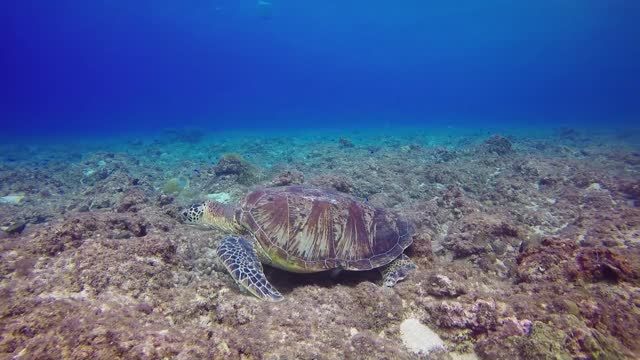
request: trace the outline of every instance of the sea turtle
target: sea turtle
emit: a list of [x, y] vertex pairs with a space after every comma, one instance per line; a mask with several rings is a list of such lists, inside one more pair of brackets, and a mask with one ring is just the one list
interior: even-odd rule
[[182, 212], [186, 222], [213, 226], [232, 234], [222, 240], [217, 249], [217, 254], [236, 282], [258, 298], [278, 301], [284, 298], [268, 281], [263, 272], [262, 263], [295, 273], [310, 273], [326, 271], [381, 269], [384, 286], [391, 287], [417, 267], [403, 252], [412, 242], [413, 227], [405, 219], [390, 211], [372, 206], [365, 202], [361, 202], [348, 195], [326, 190], [300, 186], [287, 186], [263, 189], [251, 192], [236, 206], [210, 201], [192, 206]]

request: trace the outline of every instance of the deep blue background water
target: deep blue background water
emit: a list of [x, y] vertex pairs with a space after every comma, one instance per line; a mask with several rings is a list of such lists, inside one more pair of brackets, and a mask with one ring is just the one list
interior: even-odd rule
[[380, 124], [552, 124], [633, 125], [640, 112], [640, 1], [542, 0], [538, 1], [476, 0], [445, 1], [413, 0], [400, 1], [327, 0], [323, 1], [275, 0], [269, 12], [252, 0], [29, 1], [8, 0], [0, 6], [2, 96], [0, 106], [3, 134], [37, 134], [108, 131], [126, 132], [189, 125], [213, 129], [249, 127], [373, 127]]

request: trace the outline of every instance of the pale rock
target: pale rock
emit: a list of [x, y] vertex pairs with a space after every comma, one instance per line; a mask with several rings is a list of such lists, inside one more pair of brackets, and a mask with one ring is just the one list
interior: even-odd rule
[[0, 197], [0, 203], [7, 204], [20, 204], [20, 203], [25, 196], [24, 194], [12, 194], [2, 197]]
[[406, 319], [401, 323], [400, 328], [401, 339], [406, 347], [412, 352], [416, 354], [429, 354], [429, 353], [446, 351], [445, 345], [441, 338], [436, 333], [416, 319]]
[[206, 199], [211, 200], [221, 203], [228, 203], [231, 201], [231, 197], [229, 193], [224, 192], [221, 192], [217, 193], [207, 194]]

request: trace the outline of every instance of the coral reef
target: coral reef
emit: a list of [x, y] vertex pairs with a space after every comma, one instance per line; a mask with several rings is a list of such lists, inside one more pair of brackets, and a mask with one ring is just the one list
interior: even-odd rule
[[512, 144], [509, 140], [502, 136], [498, 135], [494, 135], [483, 142], [482, 147], [485, 151], [499, 155], [506, 155], [512, 152]]
[[[0, 144], [0, 195], [23, 194], [21, 201], [0, 201], [0, 358], [112, 358], [346, 359], [449, 359], [464, 355], [486, 359], [632, 359], [640, 357], [640, 211], [638, 205], [638, 148], [615, 135], [588, 136], [580, 129], [564, 129], [537, 138], [512, 134], [486, 138], [486, 132], [457, 134], [413, 131], [405, 134], [317, 133], [306, 136], [220, 136], [164, 134], [162, 138], [113, 144], [57, 145], [33, 149], [20, 145]], [[223, 232], [182, 224], [181, 209], [209, 197], [234, 201], [256, 187], [304, 184], [348, 193], [375, 206], [388, 207], [405, 215], [416, 227], [413, 244], [406, 252], [418, 265], [417, 271], [392, 289], [382, 288], [378, 271], [344, 272], [334, 278], [327, 274], [291, 274], [265, 266], [266, 276], [287, 298], [280, 303], [261, 302], [239, 291], [214, 253]], [[424, 335], [410, 340], [406, 328], [419, 329]], [[427, 344], [442, 350], [425, 356]], [[341, 137], [358, 146], [335, 144]]]
[[238, 154], [231, 153], [222, 155], [213, 169], [217, 176], [231, 175], [236, 176], [238, 182], [245, 185], [249, 185], [256, 181], [258, 176], [256, 167], [248, 162], [244, 157]]

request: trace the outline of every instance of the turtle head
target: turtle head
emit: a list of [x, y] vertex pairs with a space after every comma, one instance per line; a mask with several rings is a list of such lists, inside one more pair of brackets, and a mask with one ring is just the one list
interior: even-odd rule
[[240, 228], [235, 220], [235, 211], [232, 206], [214, 201], [207, 201], [203, 203], [193, 205], [183, 211], [182, 214], [185, 222], [192, 224], [199, 224], [216, 228], [227, 232], [234, 233], [238, 232]]
[[181, 215], [182, 215], [184, 221], [191, 224], [196, 224], [200, 223], [204, 213], [205, 206], [201, 203], [202, 204], [194, 204], [182, 211]]

